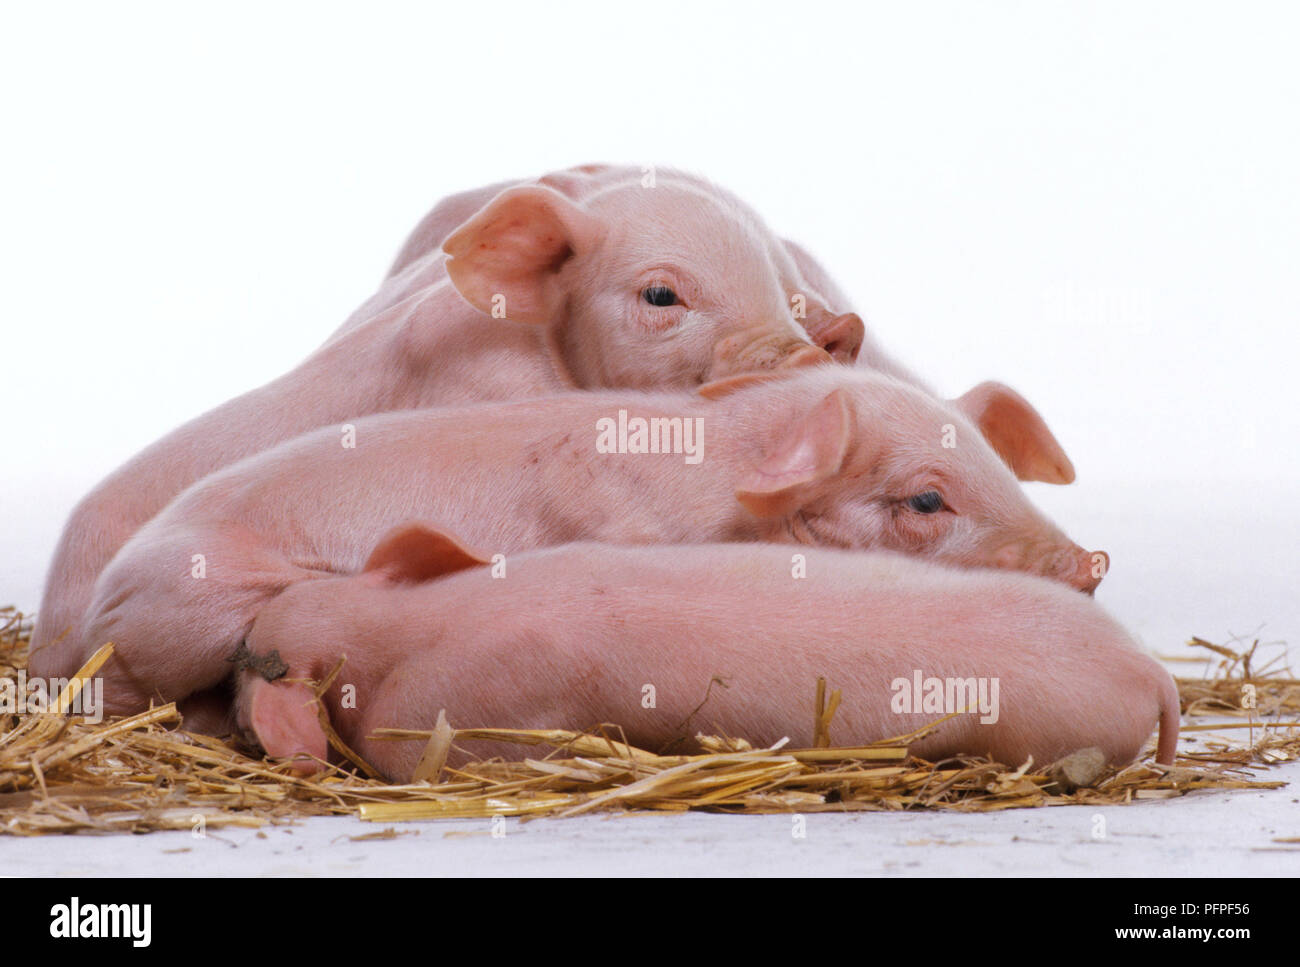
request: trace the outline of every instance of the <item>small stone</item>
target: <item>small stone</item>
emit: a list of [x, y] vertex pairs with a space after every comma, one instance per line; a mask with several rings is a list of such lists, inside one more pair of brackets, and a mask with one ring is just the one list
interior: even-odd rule
[[1048, 767], [1046, 774], [1052, 778], [1063, 793], [1070, 793], [1079, 788], [1091, 787], [1101, 778], [1106, 768], [1106, 755], [1099, 747], [1089, 747], [1070, 754]]

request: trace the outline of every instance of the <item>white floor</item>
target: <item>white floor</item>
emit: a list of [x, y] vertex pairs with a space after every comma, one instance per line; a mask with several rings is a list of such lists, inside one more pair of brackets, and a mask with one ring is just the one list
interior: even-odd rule
[[[1275, 840], [1300, 837], [1300, 763], [1274, 773], [1291, 781], [1294, 788], [1265, 792], [1193, 793], [1182, 799], [1099, 809], [1084, 807], [1012, 810], [994, 814], [918, 813], [811, 814], [803, 817], [805, 837], [795, 838], [793, 816], [671, 815], [586, 816], [567, 820], [505, 820], [504, 835], [493, 836], [490, 820], [444, 820], [384, 826], [343, 817], [313, 819], [292, 826], [265, 828], [265, 839], [248, 829], [214, 831], [200, 839], [187, 832], [126, 836], [0, 840], [0, 868], [33, 876], [89, 875], [238, 876], [581, 876], [854, 875], [877, 876], [1300, 876], [1300, 842], [1280, 843]], [[394, 839], [357, 842], [349, 838], [390, 828], [401, 834]]]

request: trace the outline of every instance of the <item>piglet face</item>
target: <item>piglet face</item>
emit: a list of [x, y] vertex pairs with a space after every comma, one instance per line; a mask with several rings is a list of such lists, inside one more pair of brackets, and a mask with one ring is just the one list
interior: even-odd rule
[[830, 362], [830, 354], [812, 343], [799, 321], [770, 253], [774, 240], [753, 214], [720, 196], [689, 184], [661, 182], [651, 189], [634, 184], [612, 188], [589, 198], [588, 209], [606, 225], [601, 245], [573, 269], [568, 323], [557, 332], [563, 356], [581, 384], [638, 387], [694, 384], [741, 373]]
[[[780, 243], [753, 213], [732, 198], [693, 183], [668, 179], [648, 188], [636, 181], [613, 183], [578, 203], [543, 185], [506, 190], [444, 242], [449, 276], [466, 299], [489, 315], [547, 326], [559, 355], [578, 386], [636, 388], [690, 386], [735, 374], [853, 359], [862, 337], [862, 322], [854, 315], [833, 316], [817, 305], [809, 326], [807, 300], [796, 299], [791, 275], [779, 262]], [[811, 341], [810, 330], [828, 349]]]
[[[1089, 552], [1067, 538], [1029, 502], [1009, 465], [981, 430], [956, 407], [892, 379], [868, 378], [831, 389], [813, 408], [795, 419], [743, 482], [737, 496], [746, 507], [769, 523], [770, 536], [818, 545], [892, 550], [961, 566], [1015, 569], [1053, 579], [1092, 594], [1110, 562], [1104, 552]], [[1026, 460], [1032, 448], [1022, 426], [1015, 429]]]
[[[1069, 539], [1029, 502], [1017, 480], [973, 425], [958, 415], [937, 413], [932, 416], [935, 433], [930, 445], [892, 435], [882, 454], [877, 442], [851, 450], [845, 462], [848, 477], [857, 483], [826, 494], [802, 513], [801, 524], [822, 543], [881, 547], [960, 566], [1014, 569], [1054, 579], [1091, 594], [1100, 582], [1107, 562], [1104, 554], [1097, 558]], [[944, 429], [954, 448], [943, 447]]]

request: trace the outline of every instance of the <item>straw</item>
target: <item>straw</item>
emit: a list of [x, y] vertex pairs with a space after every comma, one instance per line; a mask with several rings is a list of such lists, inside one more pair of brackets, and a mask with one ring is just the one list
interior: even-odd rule
[[[1203, 738], [1171, 767], [1152, 765], [1152, 751], [1124, 769], [1104, 768], [1094, 784], [1066, 792], [1052, 763], [999, 764], [970, 756], [932, 763], [909, 754], [909, 746], [944, 721], [869, 745], [834, 747], [833, 725], [841, 694], [824, 679], [809, 682], [814, 714], [813, 748], [753, 747], [744, 737], [697, 734], [688, 754], [661, 754], [629, 745], [615, 722], [587, 730], [456, 728], [442, 713], [432, 731], [378, 729], [376, 738], [422, 743], [423, 752], [412, 783], [389, 784], [338, 738], [320, 706], [322, 724], [341, 763], [313, 776], [296, 775], [291, 764], [258, 759], [231, 742], [183, 731], [173, 703], [97, 723], [69, 713], [81, 688], [113, 653], [108, 644], [80, 669], [47, 712], [0, 712], [0, 831], [14, 835], [86, 832], [128, 832], [263, 825], [334, 813], [382, 823], [447, 818], [574, 816], [598, 812], [680, 812], [691, 810], [749, 814], [916, 810], [992, 811], [1069, 804], [1113, 805], [1183, 796], [1197, 790], [1274, 789], [1286, 784], [1258, 775], [1300, 755], [1300, 682], [1276, 661], [1258, 665], [1258, 642], [1242, 648], [1192, 639], [1219, 664], [1207, 678], [1177, 678], [1185, 717], [1221, 720], [1186, 724], [1183, 731]], [[13, 608], [0, 608], [0, 677], [14, 681], [25, 666], [32, 621]], [[495, 759], [448, 767], [452, 748], [471, 749], [478, 740], [517, 745], [517, 761]], [[342, 664], [315, 688], [318, 700]]]

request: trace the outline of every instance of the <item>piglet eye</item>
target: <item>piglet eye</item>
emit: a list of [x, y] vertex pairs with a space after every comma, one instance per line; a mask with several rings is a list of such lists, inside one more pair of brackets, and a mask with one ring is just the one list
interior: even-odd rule
[[678, 296], [670, 287], [657, 285], [647, 287], [642, 293], [642, 297], [648, 304], [658, 307], [668, 307], [678, 304]]
[[910, 508], [921, 514], [933, 514], [944, 508], [944, 502], [942, 496], [935, 490], [924, 492], [910, 498], [905, 502]]

